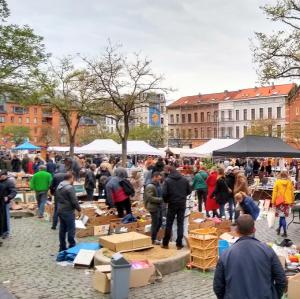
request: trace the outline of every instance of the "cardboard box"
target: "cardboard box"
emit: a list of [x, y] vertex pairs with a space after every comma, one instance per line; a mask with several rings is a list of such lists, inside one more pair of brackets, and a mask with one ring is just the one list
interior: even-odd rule
[[110, 227], [110, 225], [108, 224], [106, 225], [95, 226], [93, 227], [94, 229], [94, 236], [103, 236], [108, 235]]
[[[149, 281], [151, 277], [155, 272], [155, 268], [153, 264], [151, 264], [148, 260], [144, 260], [140, 262], [144, 262], [149, 265], [148, 266], [147, 268], [137, 269], [131, 268], [130, 277], [130, 288], [135, 288], [145, 286], [149, 284]], [[136, 261], [131, 261], [131, 263], [134, 263]]]
[[92, 283], [94, 288], [95, 289], [100, 292], [105, 294], [110, 292], [110, 287], [111, 275], [110, 271], [112, 270], [107, 270], [96, 267], [96, 270], [94, 274]]
[[110, 227], [110, 232], [111, 234], [118, 233], [135, 232], [137, 229], [137, 222], [133, 222], [131, 223], [125, 224], [118, 222], [111, 222]]
[[76, 229], [76, 237], [78, 238], [82, 238], [90, 236], [93, 236], [94, 234], [94, 228], [95, 227], [91, 226], [84, 229]]
[[109, 215], [105, 216], [94, 216], [89, 218], [88, 224], [92, 225], [93, 226], [103, 225], [108, 224], [113, 220], [120, 219], [117, 216], [113, 215]]
[[108, 236], [104, 236], [99, 238], [99, 241], [102, 246], [111, 250], [115, 252], [125, 251], [128, 250], [152, 246], [151, 238], [143, 234], [142, 234], [135, 232], [128, 232], [130, 233], [117, 234]]
[[288, 281], [288, 298], [291, 299], [299, 299], [300, 287], [300, 273], [294, 276], [290, 277]]

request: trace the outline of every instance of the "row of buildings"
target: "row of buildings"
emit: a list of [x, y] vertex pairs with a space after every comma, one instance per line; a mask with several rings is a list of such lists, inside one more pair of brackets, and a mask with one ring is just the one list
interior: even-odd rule
[[[300, 91], [296, 84], [283, 84], [252, 88], [208, 94], [201, 94], [183, 97], [167, 106], [165, 96], [161, 94], [144, 94], [147, 99], [142, 107], [136, 108], [132, 116], [131, 127], [143, 125], [162, 127], [166, 136], [166, 145], [173, 147], [195, 147], [212, 138], [241, 138], [246, 134], [252, 133], [256, 130], [263, 130], [266, 135], [277, 136], [291, 143], [296, 143], [295, 139], [300, 139], [300, 102]], [[67, 129], [63, 119], [58, 112], [44, 105], [34, 105], [26, 107], [3, 99], [0, 103], [0, 134], [6, 126], [22, 126], [29, 127], [31, 139], [34, 143], [41, 145], [68, 145]], [[88, 118], [81, 118], [79, 132], [83, 128], [98, 126], [102, 130], [112, 133], [116, 133], [116, 125], [113, 119], [108, 116], [95, 120]], [[7, 145], [8, 139], [2, 134], [0, 141], [0, 145]], [[72, 123], [76, 123], [76, 114], [72, 114]]]
[[173, 103], [167, 107], [168, 119], [169, 146], [178, 147], [186, 146], [193, 147], [199, 145], [212, 138], [241, 138], [247, 134], [256, 133], [283, 138], [292, 143], [295, 141], [297, 133], [295, 127], [300, 120], [300, 95], [296, 84], [286, 84], [282, 85], [274, 85], [263, 87], [257, 87], [232, 91], [225, 90], [224, 92], [209, 94], [201, 94], [183, 97]]

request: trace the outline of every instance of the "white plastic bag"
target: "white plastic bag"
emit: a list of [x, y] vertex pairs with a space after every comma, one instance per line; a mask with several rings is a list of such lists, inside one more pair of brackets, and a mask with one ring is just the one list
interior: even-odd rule
[[268, 227], [270, 228], [274, 227], [275, 223], [275, 211], [274, 209], [270, 209], [268, 212], [267, 217]]

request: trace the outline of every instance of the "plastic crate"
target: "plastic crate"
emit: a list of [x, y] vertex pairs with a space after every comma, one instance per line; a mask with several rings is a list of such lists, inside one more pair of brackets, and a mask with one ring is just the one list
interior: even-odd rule
[[215, 268], [218, 260], [218, 258], [217, 256], [215, 257], [204, 259], [206, 258], [200, 258], [196, 256], [191, 255], [191, 265], [194, 267], [199, 268], [203, 270], [209, 269], [211, 268]]
[[191, 247], [191, 255], [206, 259], [209, 258], [213, 258], [217, 256], [218, 256], [218, 247], [212, 248], [204, 249], [197, 247]]
[[193, 235], [189, 235], [188, 242], [189, 240], [189, 246], [191, 247], [195, 247], [203, 249], [207, 249], [214, 248], [218, 247], [218, 237], [214, 235], [203, 235], [191, 234]]

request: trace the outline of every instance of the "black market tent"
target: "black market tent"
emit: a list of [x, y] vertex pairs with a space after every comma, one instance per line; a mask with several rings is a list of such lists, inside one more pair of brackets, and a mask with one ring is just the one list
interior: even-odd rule
[[259, 157], [273, 157], [296, 158], [300, 158], [300, 151], [292, 147], [279, 138], [273, 137], [257, 136], [253, 136], [249, 135], [241, 139], [237, 142], [229, 146], [219, 150], [213, 151], [213, 157], [232, 157], [236, 158]]

